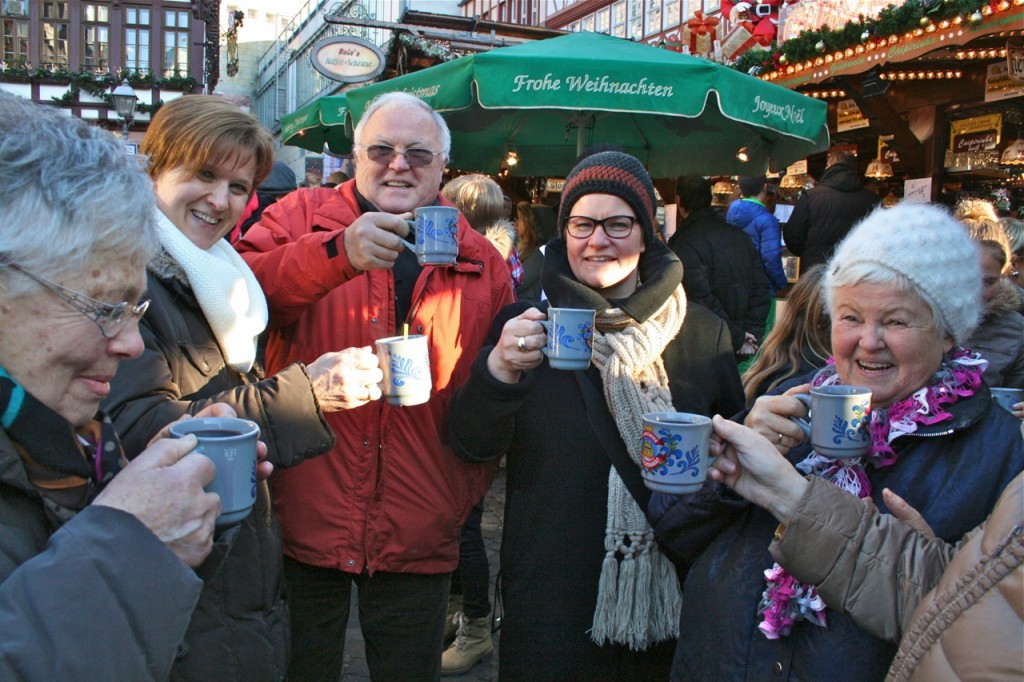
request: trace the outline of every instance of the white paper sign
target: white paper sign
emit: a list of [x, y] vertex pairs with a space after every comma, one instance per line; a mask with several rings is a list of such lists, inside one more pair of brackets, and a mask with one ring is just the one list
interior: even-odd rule
[[904, 196], [903, 201], [917, 203], [930, 203], [931, 199], [932, 181], [931, 177], [925, 178], [906, 180], [904, 184]]

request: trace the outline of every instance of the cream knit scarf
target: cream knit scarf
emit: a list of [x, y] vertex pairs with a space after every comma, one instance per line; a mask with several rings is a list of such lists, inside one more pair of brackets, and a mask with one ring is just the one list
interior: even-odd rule
[[[591, 636], [597, 644], [618, 643], [642, 651], [655, 643], [678, 636], [681, 595], [674, 565], [658, 549], [652, 529], [613, 465], [609, 474], [605, 551]], [[598, 311], [593, 346], [593, 360], [601, 375], [606, 401], [630, 457], [639, 469], [643, 413], [651, 411], [673, 411], [669, 381], [661, 356], [666, 346], [678, 333], [685, 317], [686, 300], [680, 284], [658, 311], [644, 322], [638, 322], [617, 307]]]
[[156, 210], [157, 227], [161, 245], [180, 267], [187, 277], [190, 286], [217, 340], [229, 368], [239, 372], [249, 372], [255, 360], [257, 336], [267, 327], [268, 311], [265, 295], [251, 270], [229, 243], [222, 239], [208, 249], [200, 249], [183, 234], [161, 211]]

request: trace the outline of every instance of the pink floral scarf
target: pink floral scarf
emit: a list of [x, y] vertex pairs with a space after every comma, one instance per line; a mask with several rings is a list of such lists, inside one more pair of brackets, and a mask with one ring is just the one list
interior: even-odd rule
[[[944, 407], [974, 394], [981, 384], [982, 374], [988, 363], [977, 354], [959, 347], [948, 355], [928, 385], [886, 408], [873, 409], [870, 415], [871, 452], [863, 457], [841, 460], [828, 458], [812, 452], [795, 467], [805, 474], [822, 477], [850, 493], [862, 498], [871, 495], [871, 485], [864, 467], [885, 468], [895, 463], [897, 456], [891, 444], [896, 438], [916, 432], [920, 425], [930, 425], [954, 418]], [[757, 628], [770, 640], [789, 635], [794, 624], [804, 620], [822, 627], [826, 625], [825, 606], [812, 585], [800, 583], [777, 563], [764, 572], [767, 584], [757, 611], [764, 618]], [[826, 367], [819, 371], [811, 382], [813, 386], [842, 384], [831, 357]]]

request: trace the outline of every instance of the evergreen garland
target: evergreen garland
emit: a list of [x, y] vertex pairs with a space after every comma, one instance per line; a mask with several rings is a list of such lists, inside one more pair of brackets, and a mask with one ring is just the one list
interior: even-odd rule
[[921, 27], [924, 17], [934, 23], [961, 17], [966, 21], [974, 13], [987, 6], [997, 12], [997, 0], [908, 0], [900, 6], [890, 5], [881, 11], [877, 17], [861, 16], [838, 29], [831, 29], [824, 25], [817, 29], [803, 31], [798, 36], [780, 44], [773, 43], [765, 48], [755, 47], [740, 55], [733, 65], [735, 69], [754, 75], [765, 74], [790, 64], [794, 64], [856, 46], [865, 42], [863, 37], [866, 31], [869, 41], [880, 41], [894, 35], [902, 35]]

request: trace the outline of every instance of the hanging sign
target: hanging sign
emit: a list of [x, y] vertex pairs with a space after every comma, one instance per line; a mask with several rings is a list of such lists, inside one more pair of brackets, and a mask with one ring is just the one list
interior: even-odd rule
[[367, 81], [375, 78], [383, 72], [385, 64], [385, 56], [376, 45], [366, 40], [351, 36], [334, 36], [316, 43], [311, 50], [311, 61], [315, 69], [329, 79], [347, 83], [355, 83]]
[[1024, 45], [1015, 45], [1008, 41], [1006, 46], [1007, 52], [1007, 59], [1006, 63], [1007, 73], [1010, 81], [1020, 84], [1024, 84]]
[[1024, 82], [1017, 81], [1010, 77], [1008, 65], [1009, 57], [1008, 53], [1008, 61], [990, 64], [987, 69], [985, 83], [985, 101], [989, 102], [1024, 96]]
[[853, 99], [848, 99], [837, 102], [837, 132], [842, 132], [862, 128], [869, 127], [870, 123], [857, 106]]
[[953, 121], [950, 126], [950, 151], [957, 153], [975, 152], [996, 149], [1000, 140], [1002, 114], [992, 114], [988, 115]]
[[565, 178], [548, 178], [545, 183], [545, 189], [547, 192], [560, 193], [565, 185]]

